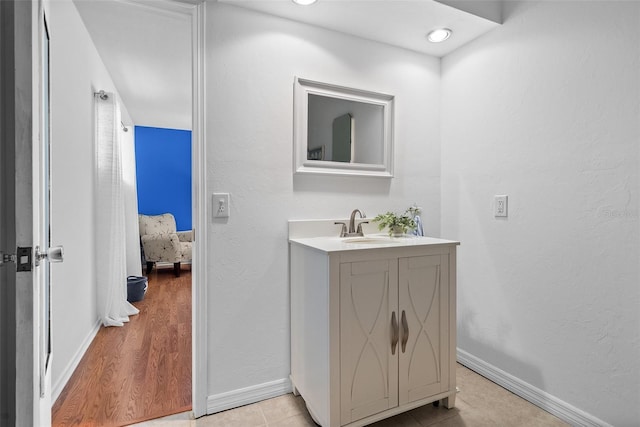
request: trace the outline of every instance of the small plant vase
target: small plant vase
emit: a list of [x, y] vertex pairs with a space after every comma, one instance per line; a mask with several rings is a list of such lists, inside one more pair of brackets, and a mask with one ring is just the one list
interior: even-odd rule
[[420, 213], [421, 209], [414, 205], [410, 207], [401, 214], [397, 214], [389, 211], [383, 214], [377, 215], [373, 220], [373, 222], [377, 222], [379, 230], [387, 229], [389, 236], [394, 237], [401, 237], [405, 235], [408, 230], [412, 230], [416, 227], [416, 223], [414, 220], [415, 215]]
[[406, 231], [404, 227], [402, 226], [395, 226], [391, 227], [391, 234], [390, 232], [391, 237], [401, 237], [404, 235]]

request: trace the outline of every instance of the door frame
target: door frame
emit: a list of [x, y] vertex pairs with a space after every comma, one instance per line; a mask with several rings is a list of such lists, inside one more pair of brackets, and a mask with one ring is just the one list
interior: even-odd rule
[[[207, 193], [205, 128], [206, 122], [206, 93], [205, 76], [206, 0], [159, 0], [152, 5], [143, 4], [147, 7], [190, 16], [191, 20], [192, 80], [192, 223], [195, 245], [192, 257], [192, 412], [196, 418], [207, 415], [208, 387], [208, 345], [207, 324], [208, 320], [207, 305], [207, 221], [209, 213]], [[141, 5], [137, 0], [113, 0], [130, 4]]]
[[[0, 2], [0, 16], [2, 24], [0, 28], [0, 199], [0, 250], [3, 254], [12, 254], [17, 248], [16, 240], [15, 181], [16, 129], [15, 75], [14, 68], [16, 47], [14, 23], [15, 5], [8, 2]], [[0, 335], [3, 341], [0, 350], [0, 423], [16, 424], [16, 385], [16, 317], [17, 311], [16, 278], [17, 274], [16, 269], [11, 263], [4, 264], [0, 266]]]
[[[191, 15], [192, 25], [192, 121], [192, 152], [193, 182], [192, 187], [194, 232], [198, 247], [193, 256], [192, 299], [192, 410], [196, 418], [207, 414], [208, 351], [207, 342], [207, 220], [208, 216], [206, 174], [205, 117], [205, 36], [206, 4], [200, 1], [187, 6], [176, 1], [168, 1], [174, 11], [178, 9]], [[13, 39], [8, 44], [15, 59], [15, 74], [8, 82], [3, 73], [2, 90], [13, 91], [15, 97], [2, 106], [4, 115], [14, 111], [9, 124], [14, 147], [21, 152], [22, 163], [11, 161], [15, 151], [3, 152], [2, 164], [13, 163], [16, 169], [3, 168], [1, 181], [4, 188], [22, 186], [32, 197], [15, 198], [15, 210], [7, 209], [2, 212], [15, 218], [18, 212], [32, 212], [37, 194], [33, 194], [35, 176], [31, 165], [26, 159], [37, 161], [33, 143], [39, 143], [40, 119], [35, 96], [39, 96], [40, 72], [40, 19], [46, 0], [5, 2], [12, 7], [3, 10], [3, 19], [11, 19], [15, 24]], [[12, 286], [15, 291], [15, 352], [12, 344], [2, 348], [15, 354], [15, 369], [12, 382], [16, 386], [3, 387], [2, 393], [7, 392], [14, 395], [12, 419], [19, 425], [50, 425], [50, 409], [41, 405], [40, 394], [38, 352], [37, 308], [38, 300], [34, 293], [34, 273], [8, 273], [1, 276], [7, 281], [3, 286]], [[38, 228], [34, 220], [26, 224], [15, 224], [15, 241], [9, 239], [12, 246], [32, 247]], [[3, 194], [3, 198], [12, 198], [19, 195]], [[12, 218], [3, 218], [3, 232], [5, 223]], [[3, 138], [6, 130], [2, 129]]]
[[[205, 74], [206, 40], [206, 0], [163, 0], [144, 7], [158, 8], [175, 13], [185, 14], [191, 17], [192, 82], [192, 224], [195, 244], [192, 259], [192, 413], [197, 418], [208, 414], [208, 344], [207, 263], [208, 256], [207, 239], [207, 229], [209, 214], [207, 182], [206, 172], [207, 154], [205, 141], [206, 127], [206, 78]], [[129, 2], [140, 5], [136, 0], [115, 0], [122, 2]]]
[[208, 365], [208, 345], [207, 324], [208, 320], [207, 305], [207, 233], [208, 215], [206, 167], [207, 155], [205, 140], [206, 122], [205, 45], [206, 2], [202, 1], [191, 8], [192, 28], [192, 169], [192, 220], [196, 245], [193, 256], [192, 267], [192, 410], [196, 418], [207, 415]]
[[[43, 0], [3, 2], [2, 7], [3, 33], [7, 36], [2, 47], [4, 59], [8, 59], [9, 65], [3, 64], [2, 74], [3, 110], [3, 166], [3, 188], [2, 201], [4, 206], [2, 224], [4, 251], [15, 254], [17, 247], [27, 248], [25, 260], [17, 259], [7, 265], [2, 265], [3, 277], [7, 281], [1, 285], [11, 287], [10, 295], [13, 306], [10, 314], [10, 325], [4, 325], [3, 329], [14, 331], [5, 346], [13, 353], [11, 366], [6, 366], [7, 359], [3, 360], [3, 374], [8, 375], [10, 383], [2, 391], [14, 394], [8, 407], [3, 408], [3, 420], [18, 425], [31, 425], [38, 426], [50, 424], [50, 389], [40, 383], [40, 310], [39, 290], [42, 286], [42, 268], [35, 268], [35, 245], [39, 244], [41, 231], [40, 180], [42, 128], [41, 106], [42, 72], [42, 34], [44, 14]], [[18, 262], [26, 267], [28, 271], [15, 271]]]

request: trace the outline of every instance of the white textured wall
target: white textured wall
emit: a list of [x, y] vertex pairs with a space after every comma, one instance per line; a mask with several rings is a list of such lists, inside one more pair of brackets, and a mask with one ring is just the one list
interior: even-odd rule
[[[51, 265], [52, 325], [52, 349], [53, 353], [52, 382], [54, 397], [60, 392], [91, 335], [98, 319], [95, 297], [94, 185], [94, 91], [102, 89], [112, 93], [115, 88], [73, 3], [69, 0], [49, 2], [50, 13], [48, 19], [51, 42], [50, 54], [51, 92], [51, 233], [52, 245], [63, 245], [65, 254], [64, 263]], [[129, 120], [126, 108], [122, 106], [123, 119]]]
[[[289, 309], [287, 219], [346, 217], [355, 207], [363, 210], [371, 217], [388, 209], [403, 210], [414, 202], [424, 207], [425, 232], [437, 236], [440, 230], [439, 63], [437, 59], [230, 6], [208, 4], [207, 23], [207, 104], [206, 133], [209, 191], [231, 192], [231, 216], [228, 221], [212, 222], [208, 231], [209, 257], [209, 396], [236, 391], [241, 388], [289, 378]], [[388, 93], [396, 95], [395, 178], [388, 180], [376, 178], [293, 177], [293, 84], [295, 75], [318, 81]]]
[[[640, 422], [640, 321], [639, 227], [640, 65], [640, 2], [529, 2], [505, 1], [504, 25], [445, 58], [442, 65], [442, 236], [462, 241], [459, 251], [459, 347], [466, 351], [616, 427], [637, 426]], [[495, 194], [509, 194], [509, 218], [500, 220], [492, 216], [492, 199]]]

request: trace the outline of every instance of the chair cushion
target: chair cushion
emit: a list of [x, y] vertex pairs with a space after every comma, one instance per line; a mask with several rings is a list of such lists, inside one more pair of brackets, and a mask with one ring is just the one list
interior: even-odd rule
[[142, 236], [146, 235], [165, 234], [176, 233], [176, 224], [174, 216], [170, 213], [166, 213], [161, 215], [147, 215], [139, 214], [139, 221], [140, 235]]
[[181, 250], [181, 261], [184, 262], [191, 262], [192, 260], [192, 242], [180, 242]]
[[192, 242], [193, 240], [193, 234], [192, 230], [188, 230], [186, 231], [178, 231], [177, 234], [180, 241], [181, 242]]
[[183, 261], [183, 249], [178, 239], [177, 235], [174, 233], [172, 234], [154, 234], [142, 236], [141, 240], [143, 245], [145, 258], [147, 262], [167, 262], [174, 263]]

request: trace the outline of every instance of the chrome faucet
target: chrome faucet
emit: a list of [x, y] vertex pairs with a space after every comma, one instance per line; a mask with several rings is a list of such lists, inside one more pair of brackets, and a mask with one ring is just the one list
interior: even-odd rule
[[356, 230], [355, 224], [356, 214], [360, 214], [360, 218], [366, 218], [366, 215], [362, 213], [359, 209], [354, 209], [351, 214], [349, 221], [348, 230], [346, 224], [342, 222], [335, 222], [335, 224], [341, 224], [342, 226], [341, 230], [340, 237], [348, 237], [363, 236], [362, 224], [367, 224], [369, 221], [361, 221], [358, 225]]
[[355, 220], [356, 214], [359, 214], [361, 218], [365, 218], [366, 216], [358, 209], [354, 209], [356, 210], [353, 210], [350, 216], [348, 234], [353, 235], [354, 233], [360, 236], [362, 236], [363, 235], [361, 227], [361, 222], [358, 227], [358, 231], [355, 230]]

